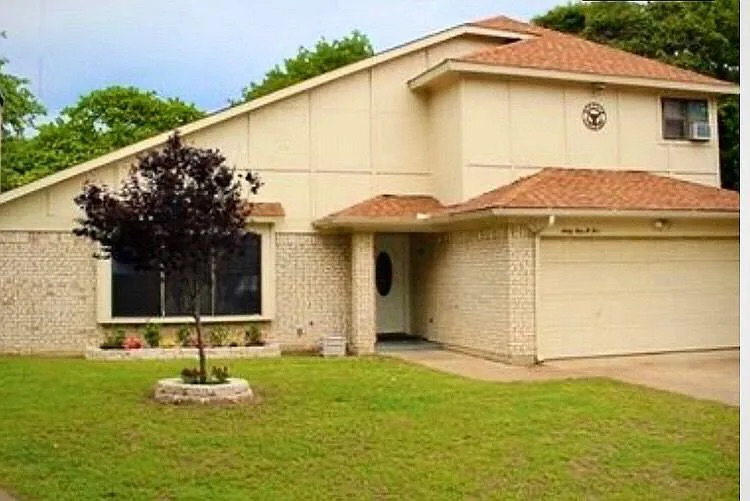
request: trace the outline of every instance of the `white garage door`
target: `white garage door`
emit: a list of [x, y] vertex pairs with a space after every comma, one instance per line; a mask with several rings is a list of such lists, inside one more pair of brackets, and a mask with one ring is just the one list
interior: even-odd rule
[[539, 359], [739, 346], [739, 244], [737, 239], [562, 239], [545, 239], [541, 241], [537, 327], [538, 355]]

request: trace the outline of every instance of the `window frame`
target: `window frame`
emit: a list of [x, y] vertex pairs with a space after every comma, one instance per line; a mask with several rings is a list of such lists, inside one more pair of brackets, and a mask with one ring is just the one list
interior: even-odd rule
[[[220, 323], [262, 321], [273, 320], [275, 313], [275, 247], [274, 243], [275, 235], [273, 224], [254, 224], [247, 227], [247, 231], [258, 234], [261, 238], [260, 248], [261, 252], [261, 310], [259, 314], [217, 315], [201, 315], [201, 323]], [[192, 316], [172, 316], [116, 317], [112, 316], [112, 260], [98, 260], [97, 267], [97, 323], [102, 324], [142, 324], [152, 322], [162, 324], [182, 324], [195, 322]]]
[[[660, 141], [664, 143], [691, 144], [699, 145], [714, 142], [716, 135], [716, 127], [713, 110], [714, 110], [713, 100], [707, 97], [672, 94], [663, 94], [658, 96], [657, 102], [658, 114], [658, 132]], [[691, 122], [685, 117], [684, 122], [687, 123], [688, 130], [686, 135], [682, 137], [665, 137], [665, 119], [664, 108], [665, 100], [671, 100], [687, 102], [696, 101], [704, 102], [706, 106], [706, 121], [712, 130], [711, 137], [708, 141], [694, 141], [689, 138], [689, 125]]]

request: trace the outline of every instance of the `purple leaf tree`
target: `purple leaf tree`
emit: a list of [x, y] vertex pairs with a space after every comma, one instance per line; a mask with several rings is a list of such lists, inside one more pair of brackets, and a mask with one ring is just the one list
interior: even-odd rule
[[75, 200], [85, 215], [78, 219], [74, 234], [98, 242], [100, 250], [95, 257], [126, 263], [139, 270], [155, 270], [183, 284], [180, 300], [183, 307], [191, 312], [194, 322], [199, 359], [200, 383], [207, 382], [206, 361], [201, 325], [201, 297], [210, 285], [211, 262], [241, 254], [246, 236], [246, 216], [252, 204], [243, 197], [243, 184], [247, 182], [249, 194], [256, 194], [262, 184], [256, 173], [250, 172], [242, 176], [225, 164], [226, 159], [218, 150], [198, 148], [184, 144], [177, 131], [168, 140], [164, 148], [141, 155], [118, 190], [88, 182]]

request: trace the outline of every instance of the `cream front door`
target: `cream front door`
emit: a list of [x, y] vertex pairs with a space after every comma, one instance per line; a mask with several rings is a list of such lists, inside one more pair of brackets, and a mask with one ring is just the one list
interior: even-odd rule
[[375, 258], [376, 306], [376, 321], [378, 333], [408, 333], [409, 311], [408, 305], [409, 289], [409, 239], [408, 234], [377, 234], [375, 241]]

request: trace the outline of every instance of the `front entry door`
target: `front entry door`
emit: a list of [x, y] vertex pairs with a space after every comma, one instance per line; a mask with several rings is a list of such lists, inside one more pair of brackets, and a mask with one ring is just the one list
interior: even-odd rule
[[407, 333], [409, 321], [409, 306], [408, 302], [409, 292], [409, 239], [408, 234], [377, 234], [375, 241], [375, 255], [376, 309], [377, 333]]

